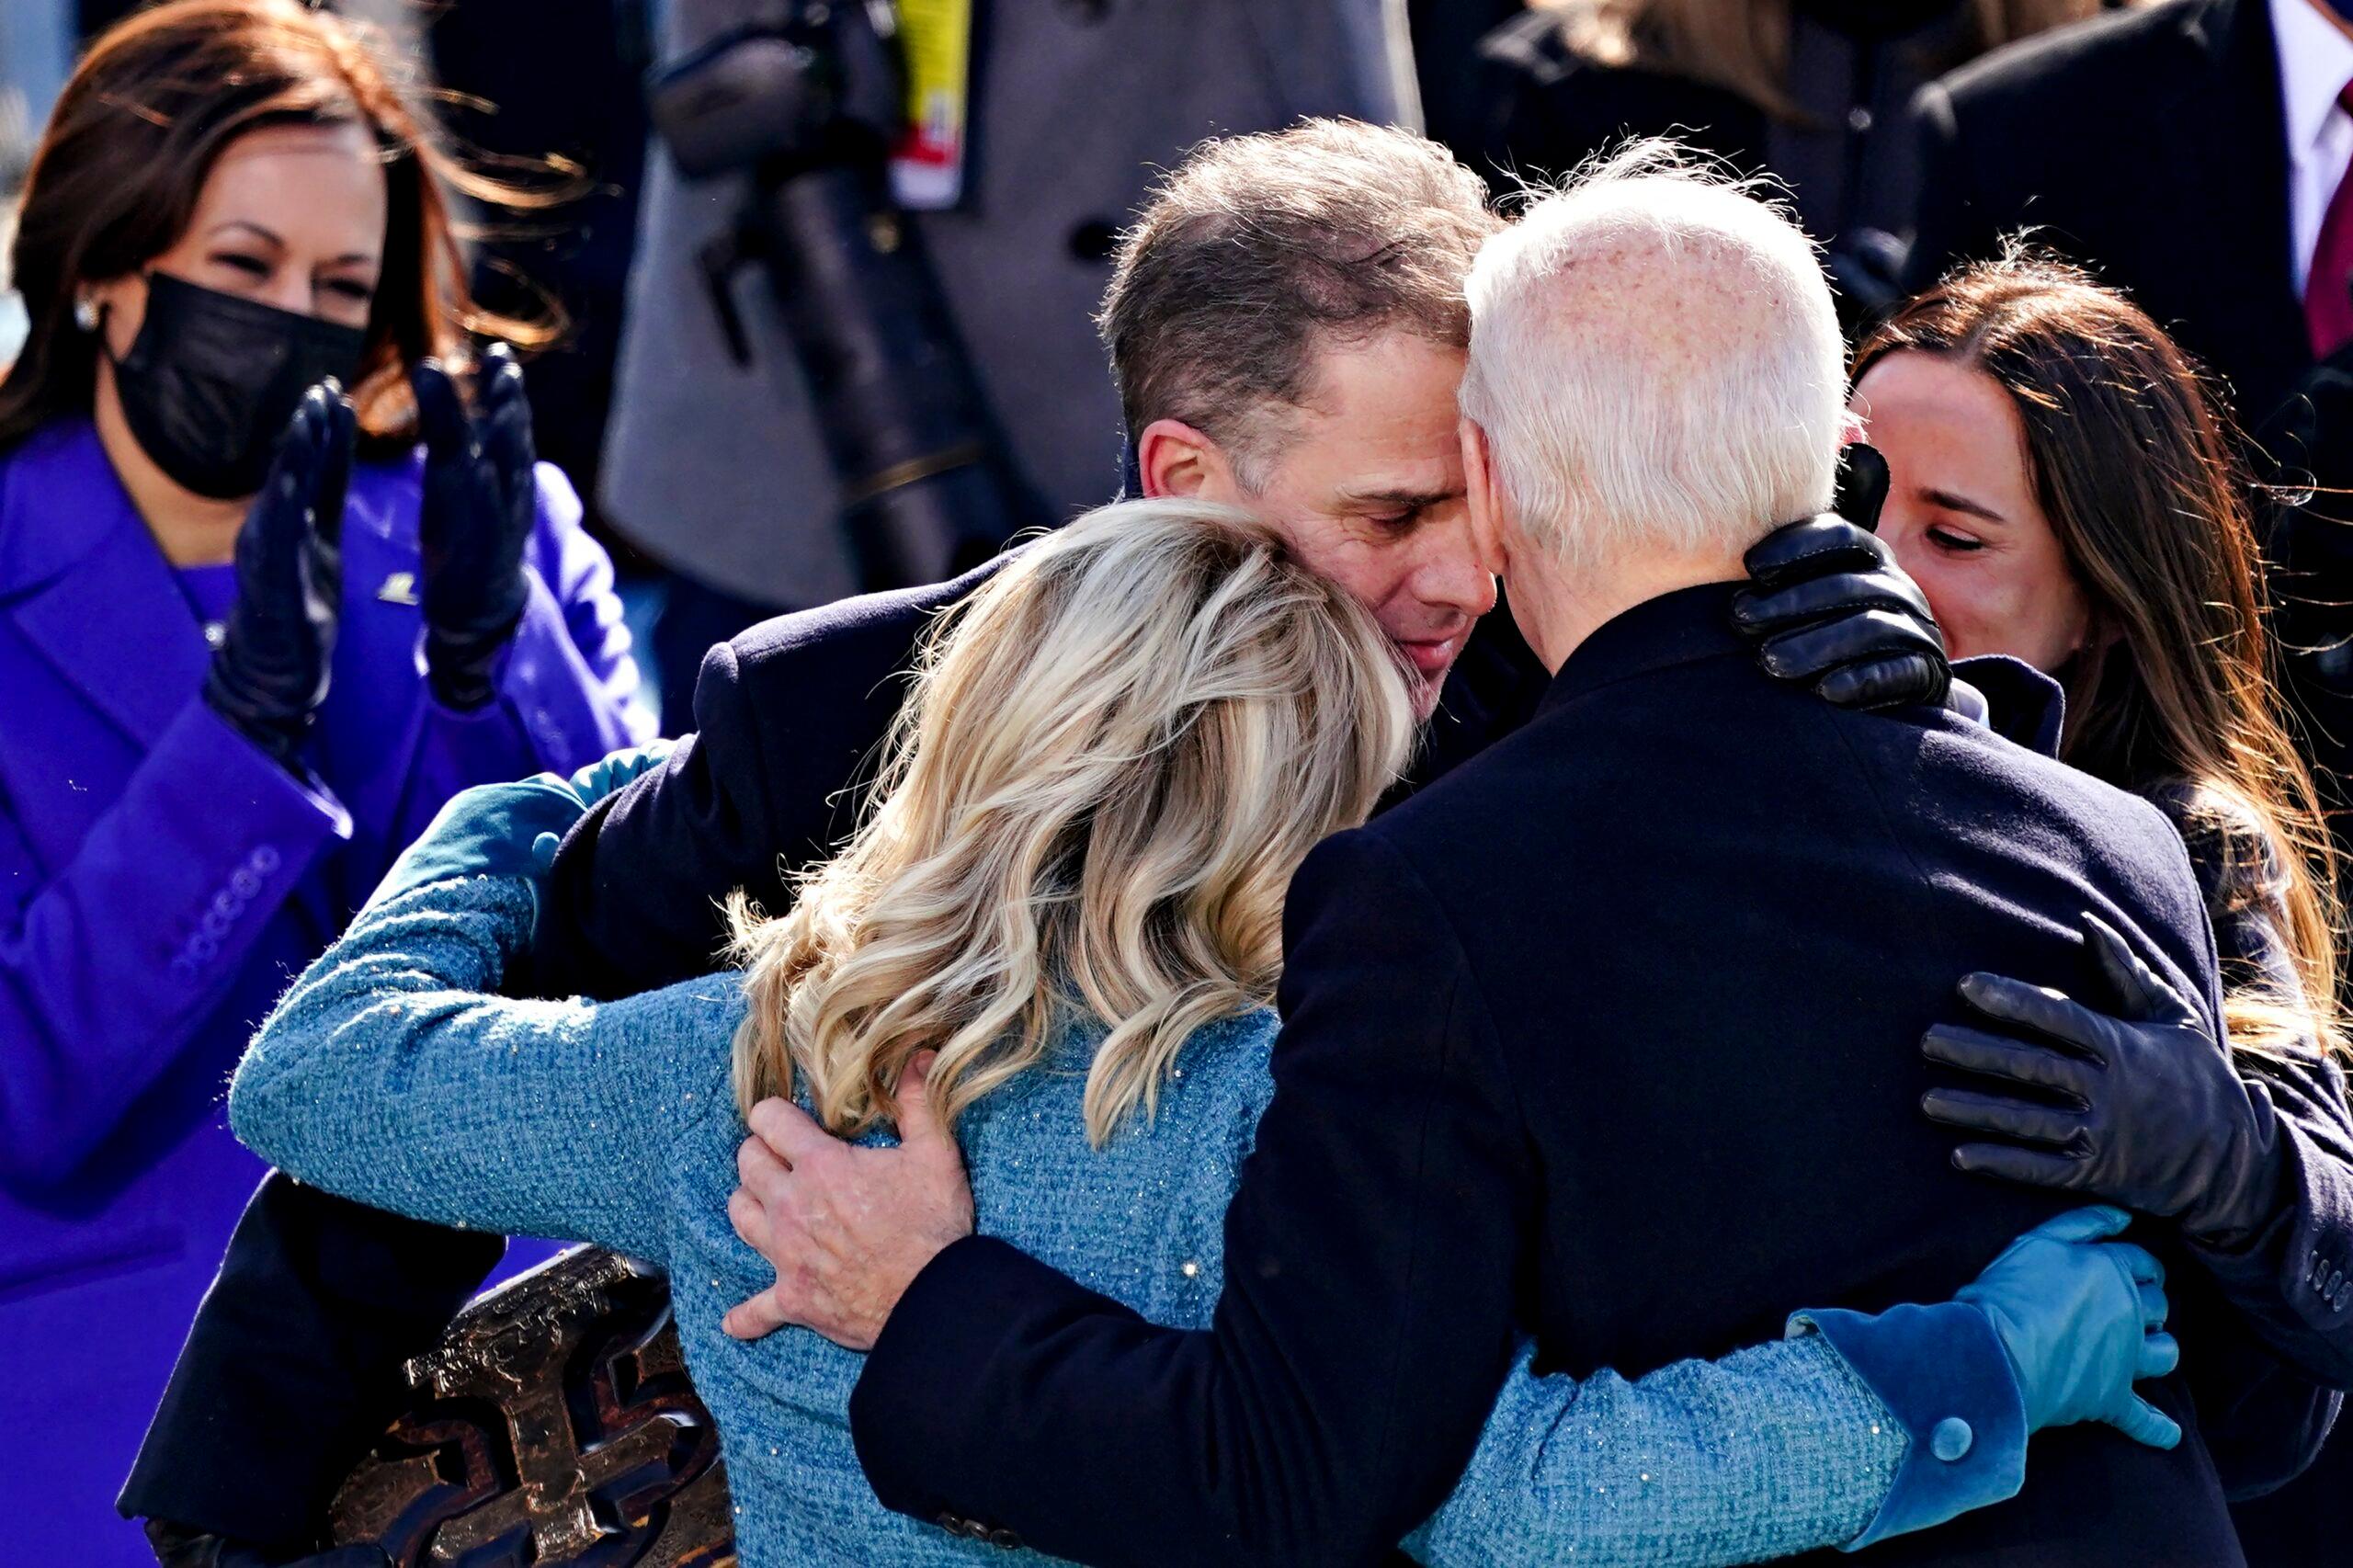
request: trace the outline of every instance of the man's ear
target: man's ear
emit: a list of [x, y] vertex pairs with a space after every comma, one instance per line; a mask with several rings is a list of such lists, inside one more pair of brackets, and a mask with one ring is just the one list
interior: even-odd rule
[[1137, 437], [1137, 454], [1143, 496], [1197, 498], [1231, 505], [1238, 503], [1240, 490], [1224, 453], [1213, 439], [1192, 426], [1170, 417], [1150, 422]]
[[1502, 500], [1486, 434], [1477, 423], [1466, 416], [1459, 418], [1458, 426], [1472, 537], [1483, 568], [1495, 575], [1503, 575], [1509, 562], [1502, 528]]

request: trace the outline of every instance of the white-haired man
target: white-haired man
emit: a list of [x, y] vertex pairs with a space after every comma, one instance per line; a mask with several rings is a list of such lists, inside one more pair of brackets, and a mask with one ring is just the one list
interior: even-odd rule
[[[2148, 806], [1942, 710], [1841, 711], [1770, 680], [1726, 625], [1745, 552], [1781, 519], [1827, 504], [1841, 433], [1842, 353], [1814, 256], [1785, 217], [1722, 183], [1636, 154], [1540, 203], [1478, 256], [1461, 437], [1472, 526], [1552, 684], [1529, 723], [1406, 803], [1316, 850], [1291, 886], [1274, 1096], [1227, 1220], [1222, 1301], [1208, 1332], [1159, 1329], [971, 1226], [952, 1143], [845, 1156], [779, 1106], [789, 1170], [767, 1209], [784, 1315], [873, 1351], [850, 1408], [861, 1462], [886, 1505], [1087, 1562], [1359, 1562], [1377, 1558], [1429, 1513], [1461, 1469], [1522, 1332], [1545, 1369], [1635, 1373], [1770, 1335], [1794, 1310], [1824, 1301], [1866, 1310], [1949, 1294], [2052, 1204], [1960, 1175], [1918, 1110], [1920, 1036], [1972, 968], [2073, 983], [2077, 912], [2095, 908], [2137, 929], [2166, 978], [2219, 1014], [2205, 913], [2171, 827]], [[1910, 1560], [2133, 1564], [2237, 1561], [2221, 1494], [2178, 1384], [2142, 1385], [2194, 1436], [2168, 1453], [2094, 1428], [2045, 1439], [2020, 1499], [1896, 1547]], [[1997, 1439], [1955, 1419], [1935, 1427], [1937, 1460]]]

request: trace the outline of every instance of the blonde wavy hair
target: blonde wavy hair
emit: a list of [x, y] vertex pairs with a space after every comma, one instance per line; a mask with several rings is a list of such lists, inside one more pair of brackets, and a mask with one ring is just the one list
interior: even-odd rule
[[852, 1136], [886, 1119], [899, 1077], [915, 1053], [936, 1049], [931, 1095], [947, 1120], [1040, 1062], [1055, 1030], [1083, 1014], [1109, 1025], [1089, 1069], [1083, 1106], [1089, 1140], [1100, 1146], [1132, 1112], [1148, 1117], [1181, 1043], [1200, 1026], [1271, 1002], [1279, 970], [1281, 907], [1290, 875], [1318, 840], [1363, 821], [1402, 767], [1415, 734], [1406, 687], [1391, 645], [1364, 608], [1290, 558], [1277, 534], [1243, 514], [1202, 504], [1159, 500], [1106, 506], [1027, 548], [933, 632], [892, 736], [869, 815], [844, 852], [802, 878], [791, 913], [767, 918], [737, 894], [728, 910], [750, 1010], [734, 1040], [733, 1080], [740, 1107], [800, 1089], [830, 1131]]

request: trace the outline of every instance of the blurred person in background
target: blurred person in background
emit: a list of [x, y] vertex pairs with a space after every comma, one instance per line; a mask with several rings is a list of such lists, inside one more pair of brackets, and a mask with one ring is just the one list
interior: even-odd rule
[[[527, 319], [553, 315], [563, 330], [533, 358], [529, 386], [540, 456], [563, 472], [582, 494], [589, 531], [612, 545], [595, 506], [648, 143], [642, 81], [649, 62], [649, 0], [501, 0], [409, 8], [409, 21], [420, 26], [437, 91], [433, 107], [471, 163], [568, 197], [559, 207], [522, 222], [499, 214], [472, 247], [471, 290], [481, 308]], [[581, 176], [550, 187], [542, 171], [551, 157]]]
[[1517, 172], [1563, 174], [1629, 135], [1672, 134], [1726, 159], [1743, 173], [1769, 172], [1788, 187], [1805, 232], [1828, 246], [1848, 322], [1892, 301], [1902, 252], [1898, 233], [1909, 219], [1921, 173], [1913, 142], [1900, 131], [1912, 97], [1925, 83], [1995, 46], [2097, 13], [2104, 0], [1540, 0], [1486, 38], [1480, 51], [1480, 115], [1462, 122], [1454, 145], [1465, 158], [1506, 182]]
[[[72, 63], [70, 0], [21, 0], [20, 4], [0, 7], [0, 258], [6, 255], [14, 209], [31, 153], [35, 117], [44, 114]], [[22, 343], [27, 325], [23, 307], [0, 262], [0, 372], [12, 361]]]
[[1476, 140], [1464, 134], [1483, 125], [1488, 109], [1483, 74], [1477, 62], [1480, 44], [1488, 33], [1525, 11], [1529, 0], [1405, 0], [1417, 83], [1427, 133], [1458, 150]]
[[[1853, 403], [1892, 473], [1880, 534], [1926, 594], [1957, 658], [2006, 653], [2050, 675], [2064, 687], [2062, 759], [2154, 801], [2181, 830], [2208, 903], [2227, 988], [2228, 1058], [2188, 1039], [2188, 1010], [2109, 965], [2115, 991], [2067, 1001], [1990, 976], [1965, 983], [1971, 1027], [1932, 1031], [1928, 1055], [1976, 1075], [1972, 1091], [1932, 1093], [1927, 1113], [1966, 1131], [1962, 1167], [2109, 1200], [2167, 1221], [2187, 1255], [2279, 1354], [2325, 1386], [2353, 1385], [2353, 1120], [2346, 1106], [2334, 856], [2310, 775], [2290, 742], [2273, 684], [2246, 482], [2227, 416], [2187, 358], [2145, 312], [2063, 264], [2016, 258], [1961, 271], [1906, 305], [1859, 347]], [[2237, 1516], [2252, 1562], [2303, 1565], [2335, 1557], [2352, 1449], [2339, 1442], [2288, 1492]], [[2212, 1360], [2190, 1368], [2223, 1481], [2244, 1500], [2281, 1483], [2298, 1433], [2282, 1422], [2267, 1434], [2284, 1449], [2218, 1440], [2223, 1412], [2247, 1397], [2236, 1366]], [[2033, 728], [2060, 722], [2057, 708], [2005, 721]]]
[[[458, 788], [551, 767], [570, 769], [650, 733], [603, 551], [578, 531], [578, 507], [560, 473], [535, 466], [520, 372], [496, 347], [460, 376], [470, 328], [529, 333], [472, 310], [444, 208], [444, 183], [500, 195], [441, 160], [371, 54], [338, 21], [288, 0], [179, 0], [127, 20], [96, 43], [61, 97], [33, 163], [11, 258], [31, 332], [0, 389], [0, 1332], [19, 1353], [0, 1401], [0, 1425], [34, 1434], [0, 1478], [12, 1558], [86, 1564], [148, 1562], [147, 1547], [110, 1506], [220, 1249], [263, 1171], [220, 1124], [222, 1076], [268, 1002], [339, 930], [392, 859]], [[487, 1269], [503, 1243], [473, 1237]]]
[[1907, 281], [1925, 289], [1955, 261], [1992, 259], [2022, 227], [2041, 245], [2090, 267], [2101, 281], [2123, 290], [2222, 380], [2231, 408], [2245, 426], [2265, 420], [2315, 363], [2353, 336], [2353, 210], [2343, 176], [2353, 153], [2353, 118], [2340, 101], [2353, 86], [2353, 25], [2331, 0], [2170, 0], [2003, 51], [1927, 86], [1917, 100], [1915, 129], [1920, 169]]
[[[1409, 51], [1400, 13], [1382, 0], [1199, 0], [1176, 7], [1111, 0], [1005, 0], [974, 7], [961, 199], [951, 208], [911, 215], [1014, 470], [1054, 521], [1103, 500], [1115, 485], [1120, 416], [1089, 321], [1107, 282], [1120, 232], [1146, 196], [1153, 176], [1205, 137], [1280, 127], [1310, 114], [1415, 124]], [[731, 359], [705, 279], [702, 252], [736, 221], [741, 180], [684, 181], [658, 142], [651, 154], [602, 482], [604, 509], [618, 532], [674, 574], [652, 641], [670, 733], [692, 728], [693, 674], [706, 651], [768, 614], [827, 604], [858, 591], [839, 485], [810, 411], [806, 381], [767, 290], [739, 277], [733, 292], [759, 349], [748, 367]], [[763, 11], [746, 0], [668, 0], [657, 52], [676, 60]]]

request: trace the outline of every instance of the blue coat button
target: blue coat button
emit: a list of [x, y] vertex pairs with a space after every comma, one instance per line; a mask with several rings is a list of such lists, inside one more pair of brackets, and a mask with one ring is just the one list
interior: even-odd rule
[[248, 865], [257, 875], [266, 877], [276, 871], [283, 862], [278, 850], [274, 846], [263, 845], [253, 850], [248, 859]]
[[1930, 1437], [1930, 1450], [1938, 1460], [1949, 1463], [1958, 1461], [1968, 1453], [1973, 1442], [1973, 1432], [1969, 1424], [1960, 1417], [1948, 1417], [1939, 1421], [1932, 1430]]

